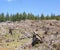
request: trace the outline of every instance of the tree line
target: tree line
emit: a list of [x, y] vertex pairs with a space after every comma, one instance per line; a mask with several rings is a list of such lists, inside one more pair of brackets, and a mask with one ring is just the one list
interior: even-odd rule
[[25, 19], [32, 20], [51, 20], [55, 19], [56, 20], [60, 20], [60, 15], [50, 14], [52, 15], [48, 16], [50, 15], [44, 16], [44, 14], [41, 14], [41, 16], [37, 15], [37, 16], [31, 13], [26, 14], [26, 12], [21, 13], [20, 14], [18, 13], [9, 15], [9, 14], [8, 12], [5, 16], [4, 13], [1, 13], [0, 16], [0, 22], [11, 21], [15, 22], [14, 21], [27, 20]]

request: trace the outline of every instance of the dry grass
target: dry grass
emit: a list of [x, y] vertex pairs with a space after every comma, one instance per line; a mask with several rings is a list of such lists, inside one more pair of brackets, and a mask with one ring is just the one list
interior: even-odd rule
[[6, 48], [0, 48], [0, 50], [9, 50]]

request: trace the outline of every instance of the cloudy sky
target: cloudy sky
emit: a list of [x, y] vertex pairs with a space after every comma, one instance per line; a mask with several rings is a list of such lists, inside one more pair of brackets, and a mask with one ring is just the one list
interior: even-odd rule
[[39, 13], [39, 15], [43, 13], [43, 14], [48, 15], [46, 14], [51, 14], [52, 13], [58, 15], [60, 14], [60, 0], [0, 0], [0, 13], [2, 13], [2, 12], [6, 14], [7, 12], [11, 14], [12, 12], [14, 14], [18, 12], [21, 13], [25, 11], [27, 13], [32, 13], [36, 15], [38, 15]]

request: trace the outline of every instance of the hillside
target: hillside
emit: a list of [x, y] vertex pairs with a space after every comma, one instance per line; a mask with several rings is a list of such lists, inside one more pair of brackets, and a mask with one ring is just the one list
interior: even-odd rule
[[[22, 21], [10, 22], [1, 22], [0, 25], [0, 48], [7, 48], [7, 50], [60, 50], [60, 20], [20, 20]], [[39, 35], [42, 39], [43, 43], [39, 43], [33, 46], [32, 47], [33, 36], [34, 32]]]

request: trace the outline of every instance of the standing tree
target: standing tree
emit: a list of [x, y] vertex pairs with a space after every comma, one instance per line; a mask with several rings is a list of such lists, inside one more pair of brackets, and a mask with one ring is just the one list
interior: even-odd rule
[[7, 13], [5, 19], [5, 21], [9, 21], [9, 13]]
[[41, 20], [44, 19], [44, 14], [41, 14]]
[[55, 14], [51, 14], [51, 19], [56, 19]]
[[19, 21], [19, 14], [18, 12], [15, 16], [16, 21]]
[[0, 16], [0, 22], [4, 22], [5, 20], [4, 13], [1, 13]]
[[23, 13], [23, 20], [26, 20], [27, 19], [27, 15], [24, 11]]
[[35, 20], [35, 16], [31, 13], [32, 14], [28, 13], [28, 19], [33, 20]]
[[49, 20], [50, 18], [48, 14], [46, 17], [46, 20]]

